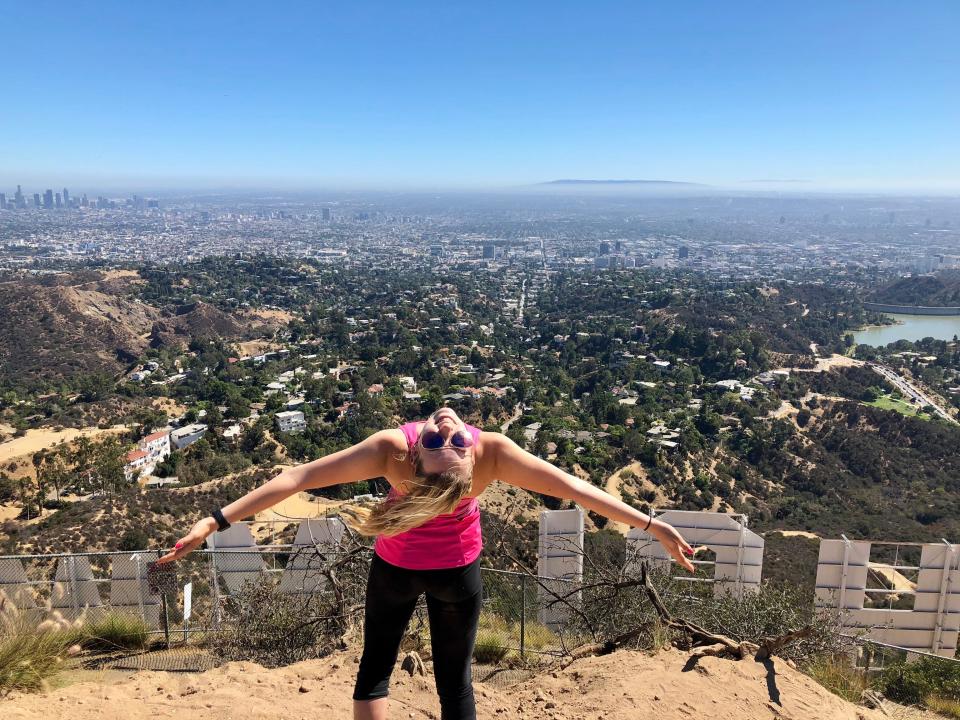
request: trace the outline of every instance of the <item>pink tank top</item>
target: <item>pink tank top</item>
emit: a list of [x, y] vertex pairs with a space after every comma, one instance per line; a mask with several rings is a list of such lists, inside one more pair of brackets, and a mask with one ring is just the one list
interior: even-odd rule
[[[453, 512], [438, 515], [418, 526], [393, 536], [377, 535], [373, 549], [386, 562], [403, 568], [420, 570], [458, 567], [470, 564], [479, 556], [482, 546], [479, 506], [476, 498], [463, 498]], [[417, 422], [401, 425], [409, 450], [417, 443]], [[468, 431], [473, 435], [475, 446], [479, 442], [480, 432], [478, 428], [467, 425]], [[400, 496], [392, 486], [385, 502]]]

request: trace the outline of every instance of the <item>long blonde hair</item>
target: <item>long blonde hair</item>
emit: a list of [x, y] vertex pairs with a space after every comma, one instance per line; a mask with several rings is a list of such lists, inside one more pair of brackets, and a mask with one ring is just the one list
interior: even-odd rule
[[407, 482], [408, 492], [395, 498], [379, 502], [371, 508], [360, 505], [348, 505], [341, 508], [340, 512], [346, 524], [361, 535], [372, 536], [380, 534], [392, 536], [418, 526], [438, 515], [452, 512], [460, 502], [472, 490], [472, 467], [456, 465], [441, 473], [425, 473], [418, 458], [415, 467], [413, 480]]

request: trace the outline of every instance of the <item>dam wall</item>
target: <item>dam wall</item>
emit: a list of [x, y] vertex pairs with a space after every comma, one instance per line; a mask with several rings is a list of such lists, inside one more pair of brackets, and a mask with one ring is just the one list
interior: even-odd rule
[[916, 306], [898, 305], [881, 303], [865, 302], [863, 304], [866, 310], [899, 314], [939, 316], [960, 316], [960, 307], [938, 307]]

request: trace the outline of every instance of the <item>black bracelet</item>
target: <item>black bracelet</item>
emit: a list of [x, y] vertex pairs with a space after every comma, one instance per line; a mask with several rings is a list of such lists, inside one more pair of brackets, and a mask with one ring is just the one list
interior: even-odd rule
[[225, 530], [231, 526], [229, 522], [226, 519], [220, 508], [214, 510], [211, 514], [213, 518], [217, 521], [218, 527], [218, 531], [222, 531]]
[[649, 528], [652, 523], [653, 518], [653, 514], [648, 514], [648, 521], [647, 525], [644, 530], [645, 533]]

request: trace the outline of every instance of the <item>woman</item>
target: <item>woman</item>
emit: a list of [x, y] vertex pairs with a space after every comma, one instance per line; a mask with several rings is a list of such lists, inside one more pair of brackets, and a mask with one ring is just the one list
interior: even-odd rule
[[471, 720], [476, 717], [471, 676], [471, 662], [481, 606], [480, 553], [482, 546], [477, 498], [495, 479], [532, 491], [569, 500], [608, 518], [645, 529], [659, 541], [679, 564], [693, 572], [691, 548], [673, 527], [636, 510], [590, 484], [523, 450], [503, 434], [484, 432], [463, 422], [452, 409], [445, 406], [423, 421], [376, 433], [354, 446], [290, 469], [197, 523], [159, 563], [177, 560], [199, 546], [209, 534], [272, 506], [296, 492], [384, 476], [392, 486], [386, 500], [373, 508], [348, 508], [342, 511], [348, 524], [361, 534], [376, 536], [367, 589], [364, 626], [364, 646], [353, 696], [354, 720], [382, 720], [387, 717], [388, 684], [398, 653], [401, 639], [420, 595], [426, 593], [435, 678], [443, 720]]

